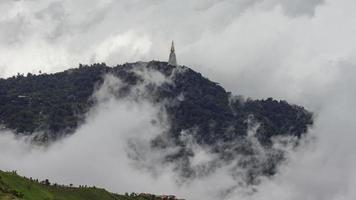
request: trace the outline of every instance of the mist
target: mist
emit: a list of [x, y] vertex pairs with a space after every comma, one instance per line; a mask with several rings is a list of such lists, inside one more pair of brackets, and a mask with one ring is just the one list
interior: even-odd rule
[[[172, 194], [189, 199], [197, 199], [202, 198], [210, 200], [219, 199], [335, 199], [352, 199], [355, 194], [352, 189], [355, 185], [354, 180], [355, 176], [354, 141], [353, 131], [356, 127], [352, 116], [355, 110], [352, 105], [356, 94], [348, 90], [348, 85], [354, 82], [348, 70], [353, 70], [352, 66], [345, 67], [345, 72], [338, 74], [344, 78], [337, 78], [328, 92], [318, 97], [320, 101], [320, 111], [316, 113], [315, 124], [309, 131], [308, 135], [301, 140], [298, 148], [294, 148], [293, 140], [275, 143], [276, 148], [283, 149], [287, 155], [287, 160], [279, 166], [277, 174], [271, 177], [260, 177], [260, 183], [255, 185], [242, 184], [245, 169], [226, 163], [207, 175], [195, 177], [189, 179], [183, 178], [177, 173], [175, 163], [164, 162], [164, 157], [170, 152], [163, 152], [152, 147], [150, 142], [156, 137], [169, 129], [169, 125], [163, 105], [151, 103], [145, 85], [151, 84], [158, 86], [163, 83], [170, 83], [170, 77], [166, 78], [158, 72], [145, 70], [144, 66], [134, 73], [140, 74], [145, 80], [142, 84], [135, 86], [126, 98], [119, 98], [114, 94], [126, 84], [111, 75], [107, 75], [103, 84], [93, 95], [96, 104], [87, 114], [85, 123], [72, 135], [48, 146], [40, 146], [34, 145], [29, 137], [17, 137], [9, 131], [0, 134], [0, 168], [4, 170], [17, 170], [22, 175], [42, 179], [49, 178], [52, 183], [83, 185], [93, 185], [106, 188], [112, 191], [120, 193], [131, 192], [150, 192], [158, 194]], [[192, 166], [204, 166], [217, 157], [208, 150], [187, 138], [188, 148], [193, 149], [194, 155], [191, 159]], [[167, 151], [175, 151], [176, 146], [171, 146]], [[252, 140], [254, 129], [249, 134]], [[258, 144], [253, 143], [258, 149]]]
[[[152, 147], [152, 140], [169, 129], [169, 124], [163, 104], [169, 103], [153, 104], [149, 99], [150, 95], [147, 90], [147, 85], [156, 87], [164, 83], [169, 83], [171, 77], [166, 78], [159, 72], [146, 70], [144, 65], [136, 67], [134, 72], [144, 77], [144, 82], [130, 89], [129, 94], [123, 98], [117, 97], [117, 92], [126, 84], [113, 75], [106, 75], [104, 83], [94, 93], [92, 97], [96, 103], [87, 115], [85, 123], [73, 134], [46, 146], [33, 144], [32, 138], [41, 133], [36, 133], [31, 136], [17, 136], [9, 131], [3, 131], [0, 135], [0, 169], [5, 170], [17, 170], [19, 174], [29, 177], [44, 179], [49, 179], [52, 183], [96, 186], [105, 188], [111, 191], [120, 193], [131, 192], [150, 192], [156, 194], [173, 194], [191, 199], [203, 198], [208, 199], [215, 199], [226, 198], [225, 191], [234, 187], [244, 181], [232, 176], [233, 164], [220, 167], [212, 173], [192, 178], [182, 177], [177, 168], [181, 163], [165, 163], [165, 156], [172, 152], [179, 150], [179, 146], [172, 145], [164, 150]], [[204, 147], [200, 146], [190, 137], [183, 134], [184, 140], [195, 156], [190, 158], [193, 167], [202, 167], [218, 157]], [[239, 188], [246, 194], [251, 188]]]
[[[212, 200], [221, 199], [221, 191], [234, 187], [233, 192], [223, 198], [231, 200], [240, 199], [340, 200], [355, 199], [356, 178], [355, 135], [356, 125], [355, 112], [356, 92], [354, 88], [356, 71], [355, 26], [355, 12], [356, 2], [351, 0], [302, 0], [298, 1], [266, 0], [232, 0], [186, 1], [181, 2], [148, 0], [122, 1], [45, 1], [1, 0], [0, 35], [0, 77], [7, 77], [19, 73], [57, 72], [83, 63], [104, 62], [111, 65], [140, 60], [167, 60], [171, 39], [175, 40], [178, 62], [192, 68], [237, 95], [258, 98], [274, 97], [304, 106], [315, 114], [315, 123], [297, 149], [283, 147], [288, 155], [286, 162], [280, 166], [277, 174], [269, 178], [262, 178], [261, 184], [249, 188], [235, 187], [236, 183], [229, 172], [229, 166], [220, 168], [210, 175], [181, 183], [172, 165], [159, 166], [159, 174], [152, 163], [161, 163], [162, 155], [151, 149], [147, 142], [167, 129], [169, 125], [165, 119], [165, 113], [161, 105], [153, 105], [148, 100], [117, 99], [111, 95], [111, 88], [120, 87], [120, 81], [109, 77], [105, 85], [93, 95], [99, 101], [86, 118], [86, 122], [73, 135], [47, 147], [31, 146], [27, 138], [17, 138], [9, 131], [0, 134], [0, 169], [18, 170], [20, 174], [44, 179], [49, 178], [52, 182], [94, 185], [106, 188], [114, 192], [138, 192], [171, 193], [183, 198]], [[202, 147], [194, 146], [197, 153], [196, 162], [207, 162], [215, 157]], [[131, 158], [133, 146], [128, 146], [129, 141], [138, 141], [132, 145], [144, 155], [139, 163]], [[159, 75], [146, 76], [148, 80], [162, 80]]]

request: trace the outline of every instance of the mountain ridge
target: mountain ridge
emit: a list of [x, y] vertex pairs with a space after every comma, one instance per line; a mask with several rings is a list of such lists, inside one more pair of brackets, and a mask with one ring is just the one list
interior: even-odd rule
[[[55, 113], [48, 114], [50, 127], [45, 127], [37, 122], [33, 122], [29, 127], [16, 126], [16, 122], [13, 123], [9, 121], [14, 118], [6, 119], [12, 112], [3, 108], [8, 105], [18, 104], [20, 110], [26, 106], [40, 106], [44, 103], [55, 105], [64, 102], [74, 103], [74, 107], [69, 108], [80, 114], [87, 111], [92, 104], [90, 98], [96, 87], [103, 82], [103, 75], [107, 73], [112, 73], [117, 76], [122, 80], [131, 84], [136, 84], [139, 78], [132, 72], [127, 71], [136, 65], [147, 64], [147, 67], [159, 71], [168, 76], [176, 67], [170, 66], [165, 62], [152, 61], [147, 63], [140, 62], [123, 64], [111, 68], [105, 65], [105, 63], [89, 65], [79, 65], [79, 68], [74, 68], [52, 74], [44, 74], [34, 75], [29, 73], [25, 76], [20, 74], [6, 79], [0, 79], [0, 102], [3, 104], [0, 107], [0, 122], [7, 128], [14, 130], [15, 132], [24, 134], [36, 131], [42, 131], [48, 128], [53, 132], [66, 132], [65, 128], [69, 127], [73, 128], [78, 125], [67, 122], [66, 127], [58, 127], [54, 124], [51, 124]], [[222, 116], [223, 114], [232, 115], [229, 106], [242, 107], [238, 100], [231, 102], [231, 93], [224, 90], [218, 83], [212, 82], [197, 72], [183, 66], [187, 73], [176, 75], [175, 88], [162, 88], [166, 90], [161, 92], [162, 97], [169, 97], [183, 91], [186, 96], [192, 100], [192, 103], [200, 103], [192, 106], [198, 106], [202, 109], [216, 111], [213, 109], [221, 109], [217, 112], [213, 112], [219, 116], [212, 116], [215, 118]], [[278, 104], [289, 104], [285, 101], [277, 101], [270, 98], [254, 101], [249, 98], [244, 104], [247, 102], [249, 109], [253, 109], [253, 102], [259, 102], [262, 104], [272, 104], [276, 106]], [[204, 102], [194, 102], [199, 93], [208, 99]], [[196, 120], [187, 120], [188, 124], [184, 128], [192, 127]], [[76, 116], [71, 112], [74, 121], [79, 121], [81, 116]], [[296, 133], [299, 136], [307, 131], [305, 129]], [[291, 106], [303, 110], [307, 112], [304, 108], [293, 105]], [[312, 125], [311, 116], [307, 125]], [[81, 91], [81, 86], [89, 87]], [[168, 89], [174, 89], [169, 93], [165, 93]], [[32, 110], [38, 115], [40, 110]], [[45, 99], [46, 95], [53, 99]], [[192, 105], [184, 105], [184, 109]], [[87, 105], [79, 104], [86, 101]], [[61, 95], [57, 98], [53, 95]], [[58, 105], [65, 108], [66, 105]], [[214, 94], [209, 94], [209, 92], [214, 92]], [[43, 113], [48, 110], [42, 110]]]
[[[84, 123], [86, 114], [96, 103], [92, 96], [95, 90], [105, 82], [105, 75], [110, 74], [117, 78], [124, 83], [122, 88], [115, 92], [115, 96], [119, 99], [129, 95], [132, 89], [146, 81], [147, 77], [144, 73], [155, 73], [167, 80], [157, 84], [150, 82], [144, 85], [145, 94], [144, 98], [151, 103], [163, 105], [170, 125], [169, 129], [151, 141], [152, 148], [163, 150], [173, 145], [180, 150], [166, 156], [165, 161], [176, 163], [178, 172], [182, 177], [191, 178], [208, 174], [218, 167], [232, 162], [241, 155], [247, 158], [238, 162], [239, 166], [247, 169], [249, 173], [242, 179], [249, 183], [254, 183], [259, 175], [269, 176], [275, 174], [278, 166], [285, 158], [282, 150], [273, 148], [273, 138], [284, 137], [301, 138], [313, 123], [312, 113], [297, 105], [291, 105], [284, 101], [277, 101], [271, 98], [260, 100], [244, 99], [239, 96], [234, 96], [218, 84], [204, 77], [199, 73], [185, 66], [171, 66], [166, 62], [152, 61], [131, 63], [109, 67], [105, 64], [81, 65], [77, 68], [70, 69], [54, 74], [26, 75], [19, 75], [6, 79], [0, 79], [0, 122], [6, 129], [10, 129], [19, 135], [30, 135], [36, 132], [44, 133], [34, 139], [44, 142], [53, 141], [73, 133], [80, 124]], [[200, 169], [192, 165], [190, 159], [194, 156], [194, 152], [182, 137], [182, 134], [190, 136], [197, 145], [209, 147], [212, 153], [219, 155], [217, 159], [208, 164], [203, 174]], [[260, 160], [261, 153], [257, 150], [262, 147], [268, 156]], [[251, 140], [251, 130], [256, 141]], [[150, 77], [154, 82], [158, 77]]]

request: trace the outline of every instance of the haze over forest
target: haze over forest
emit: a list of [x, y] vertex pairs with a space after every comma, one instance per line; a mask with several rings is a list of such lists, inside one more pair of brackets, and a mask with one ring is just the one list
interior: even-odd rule
[[[220, 166], [207, 175], [184, 179], [173, 164], [158, 165], [170, 152], [154, 151], [149, 144], [157, 136], [171, 128], [169, 114], [161, 107], [169, 105], [166, 101], [157, 103], [146, 97], [152, 92], [146, 86], [155, 88], [175, 81], [170, 74], [166, 76], [156, 71], [134, 70], [143, 80], [123, 98], [118, 100], [117, 93], [127, 81], [111, 75], [103, 76], [102, 83], [89, 95], [95, 104], [86, 110], [84, 119], [69, 136], [45, 145], [31, 143], [32, 136], [17, 136], [16, 131], [5, 128], [0, 129], [0, 170], [17, 170], [22, 175], [46, 179], [65, 184], [81, 184], [96, 185], [117, 193], [134, 192], [145, 192], [173, 194], [186, 199], [198, 199], [215, 200], [221, 198], [229, 200], [242, 199], [339, 200], [354, 199], [356, 183], [355, 134], [356, 93], [355, 89], [356, 61], [355, 34], [356, 2], [352, 0], [189, 0], [176, 1], [140, 0], [104, 1], [84, 0], [39, 0], [35, 1], [17, 0], [2, 0], [0, 4], [0, 74], [3, 82], [13, 76], [23, 77], [30, 73], [37, 77], [78, 67], [80, 63], [84, 64], [103, 63], [112, 67], [128, 63], [147, 63], [152, 60], [167, 61], [171, 42], [175, 41], [178, 64], [186, 66], [205, 77], [209, 79], [203, 86], [221, 87], [232, 94], [235, 99], [244, 96], [242, 103], [250, 99], [269, 99], [286, 100], [289, 104], [301, 106], [313, 113], [313, 123], [299, 139], [296, 146], [295, 137], [287, 137], [283, 140], [272, 141], [272, 147], [283, 151], [285, 158], [271, 175], [258, 177], [258, 183], [252, 184], [237, 181], [241, 174], [246, 175], [244, 168], [234, 168], [240, 175], [232, 176], [231, 171], [232, 165]], [[190, 158], [191, 165], [206, 173], [207, 168], [199, 168], [215, 161], [218, 156], [207, 147], [187, 136], [182, 139], [194, 154]], [[256, 142], [253, 129], [248, 129], [251, 143]], [[271, 153], [257, 145], [260, 155]], [[176, 95], [177, 100], [184, 101], [184, 96]]]

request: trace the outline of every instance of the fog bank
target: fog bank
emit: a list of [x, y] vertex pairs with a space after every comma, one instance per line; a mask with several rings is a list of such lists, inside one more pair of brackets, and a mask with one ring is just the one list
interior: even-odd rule
[[[170, 41], [175, 40], [178, 62], [193, 68], [234, 93], [259, 98], [272, 97], [305, 106], [315, 114], [315, 124], [297, 150], [287, 148], [289, 158], [281, 167], [276, 175], [251, 188], [235, 187], [236, 183], [229, 172], [229, 166], [223, 167], [211, 175], [180, 184], [171, 165], [159, 166], [160, 173], [153, 173], [127, 157], [132, 150], [127, 141], [136, 141], [133, 146], [144, 155], [143, 164], [160, 163], [162, 155], [154, 151], [147, 145], [147, 141], [166, 130], [169, 125], [164, 116], [165, 112], [160, 105], [153, 105], [146, 100], [116, 99], [105, 86], [95, 94], [100, 103], [88, 114], [86, 123], [77, 130], [75, 134], [48, 148], [33, 148], [23, 139], [17, 139], [9, 132], [0, 134], [0, 169], [18, 170], [23, 175], [49, 179], [54, 182], [95, 185], [107, 188], [116, 192], [136, 191], [141, 192], [170, 193], [189, 199], [202, 199], [212, 200], [221, 199], [221, 192], [228, 188], [235, 188], [225, 198], [231, 200], [239, 199], [294, 200], [306, 199], [317, 200], [347, 200], [356, 198], [355, 132], [356, 128], [355, 110], [356, 94], [355, 90], [356, 60], [355, 37], [356, 2], [352, 0], [302, 0], [298, 1], [266, 0], [226, 0], [160, 1], [152, 0], [58, 1], [54, 0], [24, 1], [5, 0], [0, 2], [0, 9], [3, 14], [0, 19], [0, 76], [5, 77], [18, 73], [38, 73], [38, 71], [53, 72], [76, 66], [80, 63], [105, 62], [111, 65], [132, 61], [158, 59], [167, 61]], [[200, 147], [195, 147], [198, 153], [197, 162], [204, 162], [215, 156]], [[108, 78], [108, 88], [120, 87], [120, 81]], [[166, 81], [154, 76], [150, 80]]]

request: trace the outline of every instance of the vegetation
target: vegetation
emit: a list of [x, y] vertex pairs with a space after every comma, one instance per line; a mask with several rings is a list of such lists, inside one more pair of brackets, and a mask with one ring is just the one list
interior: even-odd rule
[[0, 79], [0, 121], [7, 128], [14, 130], [18, 133], [25, 134], [30, 134], [36, 131], [45, 131], [50, 136], [55, 136], [59, 134], [72, 132], [83, 119], [83, 114], [90, 108], [90, 102], [88, 100], [93, 91], [94, 83], [102, 79], [101, 75], [105, 69], [94, 65], [86, 68], [69, 70], [64, 72], [53, 74], [44, 74], [36, 75], [28, 74], [25, 76], [20, 74], [7, 79]]
[[[247, 155], [254, 159], [255, 152], [248, 140], [247, 133], [252, 127], [257, 127], [255, 136], [266, 151], [272, 148], [272, 139], [277, 136], [289, 136], [299, 138], [304, 134], [313, 122], [311, 113], [299, 106], [289, 104], [285, 101], [278, 101], [271, 98], [263, 100], [254, 100], [232, 95], [218, 84], [209, 80], [198, 73], [184, 66], [175, 67], [163, 62], [152, 61], [147, 63], [129, 63], [110, 68], [104, 64], [82, 65], [77, 68], [54, 74], [26, 75], [19, 75], [6, 79], [0, 79], [0, 123], [5, 128], [14, 130], [17, 134], [28, 135], [38, 131], [45, 133], [35, 140], [46, 141], [50, 139], [55, 139], [63, 135], [73, 133], [78, 126], [83, 122], [86, 113], [95, 103], [91, 97], [94, 90], [103, 83], [104, 75], [109, 73], [119, 78], [127, 85], [117, 92], [117, 98], [124, 97], [132, 87], [143, 82], [145, 77], [136, 71], [144, 69], [161, 73], [172, 81], [158, 86], [152, 85], [147, 85], [147, 99], [153, 103], [163, 103], [170, 122], [170, 130], [166, 131], [167, 136], [157, 137], [152, 143], [152, 147], [161, 148], [174, 144], [183, 148], [176, 154], [167, 156], [167, 162], [184, 162], [179, 165], [185, 167], [182, 174], [186, 176], [194, 176], [193, 170], [189, 168], [189, 156], [193, 156], [192, 152], [185, 147], [185, 142], [180, 138], [182, 130], [191, 135], [198, 144], [209, 146], [225, 160], [231, 160], [242, 154]], [[259, 173], [273, 175], [277, 164], [283, 159], [283, 153], [273, 151], [263, 163], [255, 159], [248, 162], [260, 172], [253, 171], [250, 173]], [[243, 162], [242, 166], [252, 166]], [[160, 138], [169, 138], [168, 145], [166, 139]]]
[[150, 199], [140, 196], [120, 195], [108, 192], [106, 190], [94, 187], [76, 187], [64, 186], [55, 184], [51, 184], [48, 180], [42, 182], [17, 175], [16, 172], [6, 172], [0, 171], [0, 200], [8, 200], [12, 199], [25, 200], [100, 200], [148, 200]]
[[[216, 141], [217, 135], [219, 140], [229, 140], [237, 135], [245, 135], [248, 127], [245, 120], [250, 116], [263, 125], [259, 131], [262, 139], [266, 142], [273, 135], [287, 134], [299, 136], [306, 132], [308, 125], [312, 125], [312, 115], [301, 107], [290, 105], [284, 101], [277, 101], [270, 98], [266, 100], [253, 100], [249, 99], [245, 102], [240, 99], [234, 100], [233, 96], [216, 83], [212, 82], [193, 70], [183, 67], [184, 72], [176, 73], [173, 78], [174, 84], [163, 84], [157, 89], [151, 89], [152, 100], [156, 102], [162, 102], [168, 99], [173, 99], [183, 93], [185, 99], [175, 106], [167, 106], [167, 111], [172, 123], [172, 128], [171, 132], [173, 136], [178, 136], [181, 130], [198, 127], [197, 140], [202, 143], [210, 143]], [[7, 79], [0, 79], [0, 123], [6, 128], [11, 129], [20, 134], [31, 134], [36, 131], [45, 132], [48, 137], [56, 138], [64, 134], [72, 133], [84, 119], [85, 114], [93, 104], [91, 97], [95, 88], [103, 82], [104, 74], [112, 73], [131, 86], [141, 82], [143, 78], [131, 71], [142, 64], [134, 63], [121, 65], [111, 68], [102, 63], [89, 66], [80, 64], [79, 68], [71, 69], [59, 73], [34, 75], [29, 73], [25, 76], [20, 74]], [[152, 61], [147, 63], [147, 68], [159, 71], [169, 77], [177, 67], [161, 62]], [[120, 94], [124, 96], [126, 87]], [[234, 128], [231, 135], [231, 126]]]

